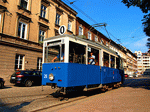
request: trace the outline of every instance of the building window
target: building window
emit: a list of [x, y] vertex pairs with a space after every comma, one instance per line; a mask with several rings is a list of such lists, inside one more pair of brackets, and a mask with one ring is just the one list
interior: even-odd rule
[[23, 63], [24, 59], [23, 61], [24, 57], [23, 55], [16, 54], [15, 61], [15, 70], [19, 69], [22, 70], [23, 68]]
[[5, 3], [8, 1], [6, 0], [1, 0]]
[[79, 35], [83, 35], [83, 29], [80, 25], [79, 30]]
[[21, 38], [26, 39], [26, 36], [27, 24], [23, 23], [24, 22], [19, 22], [18, 31], [18, 36]]
[[46, 9], [48, 8], [43, 5], [41, 5], [41, 15], [40, 16], [44, 18], [46, 18]]
[[37, 61], [37, 70], [42, 70], [42, 58], [38, 58]]
[[95, 36], [95, 41], [98, 42], [98, 38], [99, 37]]
[[40, 30], [39, 33], [39, 42], [43, 42], [43, 41], [45, 37], [45, 31]]
[[108, 46], [108, 42], [106, 42], [106, 46]]
[[20, 5], [22, 7], [26, 9], [27, 9], [28, 4], [28, 0], [21, 0]]
[[59, 34], [58, 30], [55, 29], [55, 36], [58, 36]]
[[141, 54], [138, 54], [138, 57], [141, 57]]
[[68, 21], [68, 30], [71, 31], [72, 27], [72, 22], [70, 21]]
[[55, 24], [60, 25], [60, 14], [56, 13], [56, 19]]
[[93, 40], [91, 38], [91, 34], [92, 33], [88, 32], [88, 39], [91, 40]]
[[104, 44], [104, 42], [101, 38], [101, 44]]

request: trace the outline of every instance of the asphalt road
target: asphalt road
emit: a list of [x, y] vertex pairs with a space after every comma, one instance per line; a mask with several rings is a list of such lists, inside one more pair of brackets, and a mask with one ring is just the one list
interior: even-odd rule
[[111, 90], [106, 92], [102, 92], [98, 90], [90, 91], [87, 96], [87, 92], [72, 94], [67, 98], [66, 98], [61, 101], [60, 102], [60, 98], [54, 98], [50, 95], [55, 91], [48, 86], [43, 87], [44, 91], [42, 91], [42, 87], [40, 86], [26, 87], [21, 87], [10, 85], [6, 85], [5, 89], [0, 89], [0, 112], [14, 112], [18, 111], [23, 112], [35, 111], [46, 112], [54, 112], [58, 111], [64, 112], [68, 111], [75, 112], [124, 112], [150, 112], [150, 77], [142, 77], [140, 78], [126, 79], [123, 85], [119, 88]]

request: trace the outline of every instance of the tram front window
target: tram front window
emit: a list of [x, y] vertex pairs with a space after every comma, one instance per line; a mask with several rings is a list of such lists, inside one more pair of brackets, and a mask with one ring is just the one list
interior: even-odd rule
[[69, 62], [71, 63], [75, 63], [86, 64], [86, 49], [85, 51], [86, 47], [83, 45], [72, 42], [69, 42]]
[[64, 54], [64, 45], [58, 45], [56, 46], [46, 47], [45, 50], [45, 62], [49, 63], [60, 62], [64, 62], [64, 57], [65, 59]]

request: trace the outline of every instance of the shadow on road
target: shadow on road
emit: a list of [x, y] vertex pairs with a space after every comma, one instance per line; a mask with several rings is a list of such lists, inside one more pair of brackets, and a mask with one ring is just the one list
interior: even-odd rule
[[[150, 90], [150, 77], [142, 77], [138, 78], [131, 78], [125, 79], [124, 85], [123, 83], [121, 87], [126, 87], [139, 88], [143, 88], [149, 90]], [[105, 95], [105, 92], [101, 91], [101, 89], [94, 89], [96, 90], [92, 90], [87, 92], [88, 91], [73, 92], [68, 94], [64, 96], [62, 94], [58, 95], [59, 96], [55, 98], [63, 97], [64, 98], [59, 100], [61, 101], [64, 100], [68, 100], [74, 98], [82, 97], [83, 96], [87, 96], [87, 97], [99, 94], [103, 94], [104, 93]], [[26, 102], [15, 104], [15, 106], [11, 104], [6, 105], [4, 101], [3, 103], [1, 99], [0, 100], [0, 112], [15, 112], [19, 110], [25, 106], [29, 105], [30, 103], [34, 101], [35, 100], [27, 102]], [[51, 96], [55, 94], [53, 94], [53, 93], [49, 95]], [[5, 87], [5, 89], [6, 89], [10, 87]], [[115, 90], [115, 87], [114, 89], [112, 90]], [[118, 88], [116, 88], [116, 89], [120, 89]]]
[[[122, 87], [126, 87], [139, 88], [143, 88], [149, 90], [150, 90], [150, 77], [141, 77], [139, 78], [131, 78], [125, 79], [124, 85], [123, 83], [121, 86]], [[67, 98], [69, 99], [78, 97], [83, 96], [92, 96], [97, 94], [101, 94], [106, 92], [108, 91], [103, 92], [103, 91], [100, 90], [102, 89], [94, 89], [96, 90], [92, 90], [87, 92], [88, 91], [78, 92], [71, 92], [68, 94], [64, 96], [61, 94], [57, 94], [57, 95], [53, 93], [51, 95], [55, 97], [56, 98], [62, 97]], [[117, 89], [119, 88], [113, 88], [113, 90]]]
[[143, 88], [149, 90], [150, 90], [150, 77], [141, 77], [139, 78], [129, 78], [125, 79], [125, 81], [123, 85], [121, 86], [124, 87], [128, 87], [139, 88]]
[[[64, 95], [61, 93], [54, 93], [50, 94], [50, 96], [56, 98], [60, 100], [60, 101], [67, 100], [74, 98], [76, 98], [84, 96], [90, 97], [91, 96], [104, 93], [108, 91], [109, 93], [109, 90], [103, 91], [100, 89], [92, 89], [94, 90], [84, 91], [77, 91], [69, 92], [68, 94]], [[117, 88], [113, 88], [112, 90], [119, 89]]]
[[14, 106], [10, 106], [14, 104], [9, 104], [1, 103], [1, 100], [0, 103], [0, 112], [19, 112], [19, 108], [20, 109], [25, 106], [29, 105], [30, 103], [34, 101], [35, 100], [28, 102], [24, 102], [20, 104]]
[[6, 86], [5, 85], [3, 89], [0, 89], [0, 90], [12, 88], [13, 87]]

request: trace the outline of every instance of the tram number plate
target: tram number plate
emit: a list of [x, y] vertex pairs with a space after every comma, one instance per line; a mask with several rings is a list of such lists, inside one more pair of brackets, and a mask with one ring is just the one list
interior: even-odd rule
[[47, 78], [47, 74], [44, 74], [44, 78]]

